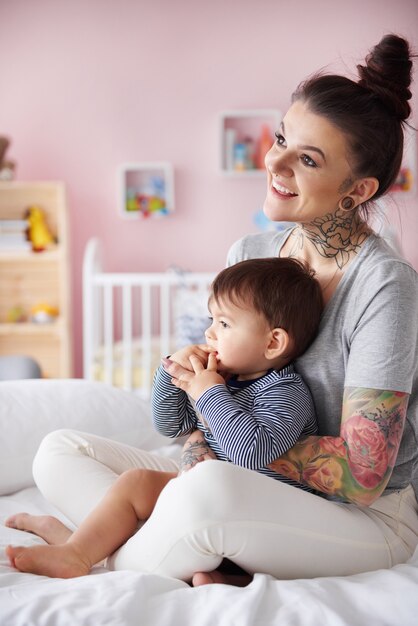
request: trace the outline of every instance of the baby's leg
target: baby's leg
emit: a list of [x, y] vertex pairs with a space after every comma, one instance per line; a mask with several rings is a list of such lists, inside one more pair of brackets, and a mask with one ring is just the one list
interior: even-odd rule
[[137, 530], [138, 520], [144, 520], [149, 517], [162, 490], [176, 474], [171, 472], [162, 472], [151, 470], [134, 469], [122, 474], [97, 506], [74, 533], [69, 538], [65, 544], [54, 546], [36, 546], [25, 548], [8, 546], [7, 554], [12, 565], [21, 571], [30, 572], [53, 577], [69, 578], [88, 574], [92, 566], [113, 552], [125, 542]]

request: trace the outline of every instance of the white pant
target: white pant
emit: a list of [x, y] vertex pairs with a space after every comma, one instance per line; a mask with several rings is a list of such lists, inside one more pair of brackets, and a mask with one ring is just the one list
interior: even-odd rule
[[[162, 492], [151, 517], [108, 561], [112, 569], [129, 569], [169, 576], [188, 581], [195, 571], [209, 571], [215, 569], [225, 556], [250, 573], [263, 572], [283, 579], [350, 574], [390, 567], [407, 560], [418, 543], [418, 506], [411, 487], [378, 499], [371, 507], [358, 507], [354, 505], [331, 502], [252, 471], [222, 461], [206, 461], [171, 481]], [[34, 462], [34, 477], [43, 495], [77, 526], [99, 501], [119, 474], [130, 468], [147, 468], [176, 472], [177, 466], [174, 461], [96, 436], [76, 431], [60, 430], [49, 434], [42, 442]]]

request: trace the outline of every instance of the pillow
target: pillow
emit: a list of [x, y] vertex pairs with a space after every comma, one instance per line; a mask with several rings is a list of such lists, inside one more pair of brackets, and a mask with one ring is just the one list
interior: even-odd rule
[[104, 383], [74, 380], [25, 380], [0, 382], [0, 495], [11, 493], [34, 484], [32, 476], [32, 462], [39, 445], [44, 436], [50, 432], [62, 428], [68, 428], [89, 432], [135, 446], [150, 450], [166, 444], [171, 441], [154, 431], [151, 421], [149, 404], [133, 393], [118, 389]]
[[175, 338], [176, 350], [191, 344], [199, 344], [206, 343], [205, 332], [210, 325], [208, 307], [208, 299], [209, 291], [205, 288], [190, 287], [186, 285], [182, 285], [176, 289], [173, 311], [174, 309], [174, 318]]

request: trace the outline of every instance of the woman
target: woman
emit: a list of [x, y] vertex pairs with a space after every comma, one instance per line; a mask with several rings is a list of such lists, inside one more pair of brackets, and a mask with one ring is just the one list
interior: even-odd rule
[[[272, 464], [272, 468], [321, 492], [322, 498], [236, 466], [215, 461], [202, 463], [166, 485], [148, 522], [119, 550], [119, 556], [135, 559], [137, 569], [190, 580], [196, 585], [225, 579], [215, 570], [225, 557], [249, 573], [262, 572], [281, 578], [342, 575], [388, 567], [408, 560], [418, 543], [418, 471], [418, 381], [418, 283], [415, 271], [370, 230], [365, 219], [372, 202], [386, 193], [398, 175], [403, 149], [403, 124], [410, 114], [411, 55], [406, 40], [392, 35], [383, 38], [359, 69], [359, 83], [337, 76], [316, 76], [299, 86], [272, 147], [266, 157], [267, 189], [264, 211], [270, 219], [297, 223], [284, 234], [266, 233], [247, 237], [231, 247], [229, 264], [247, 258], [270, 256], [294, 257], [309, 262], [320, 281], [326, 306], [318, 336], [304, 355], [297, 360], [296, 367], [310, 387], [316, 407], [320, 435], [306, 438]], [[87, 434], [59, 432], [45, 438], [34, 464], [34, 475], [42, 492], [77, 525], [123, 470], [138, 466], [173, 471], [173, 463]], [[55, 544], [65, 540], [69, 532], [56, 521], [19, 515], [9, 522], [15, 526], [36, 532]], [[169, 372], [186, 389], [191, 374], [180, 364], [172, 362]]]

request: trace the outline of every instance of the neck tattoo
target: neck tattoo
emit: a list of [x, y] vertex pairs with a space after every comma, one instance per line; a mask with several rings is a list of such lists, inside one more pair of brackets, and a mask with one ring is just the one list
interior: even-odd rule
[[338, 209], [334, 214], [328, 214], [309, 223], [301, 224], [299, 228], [293, 231], [296, 239], [288, 256], [299, 256], [307, 239], [313, 245], [322, 258], [334, 259], [337, 267], [334, 274], [326, 287], [333, 281], [338, 271], [343, 269], [351, 259], [353, 255], [357, 254], [369, 233], [364, 223], [359, 218], [356, 212], [352, 213]]

